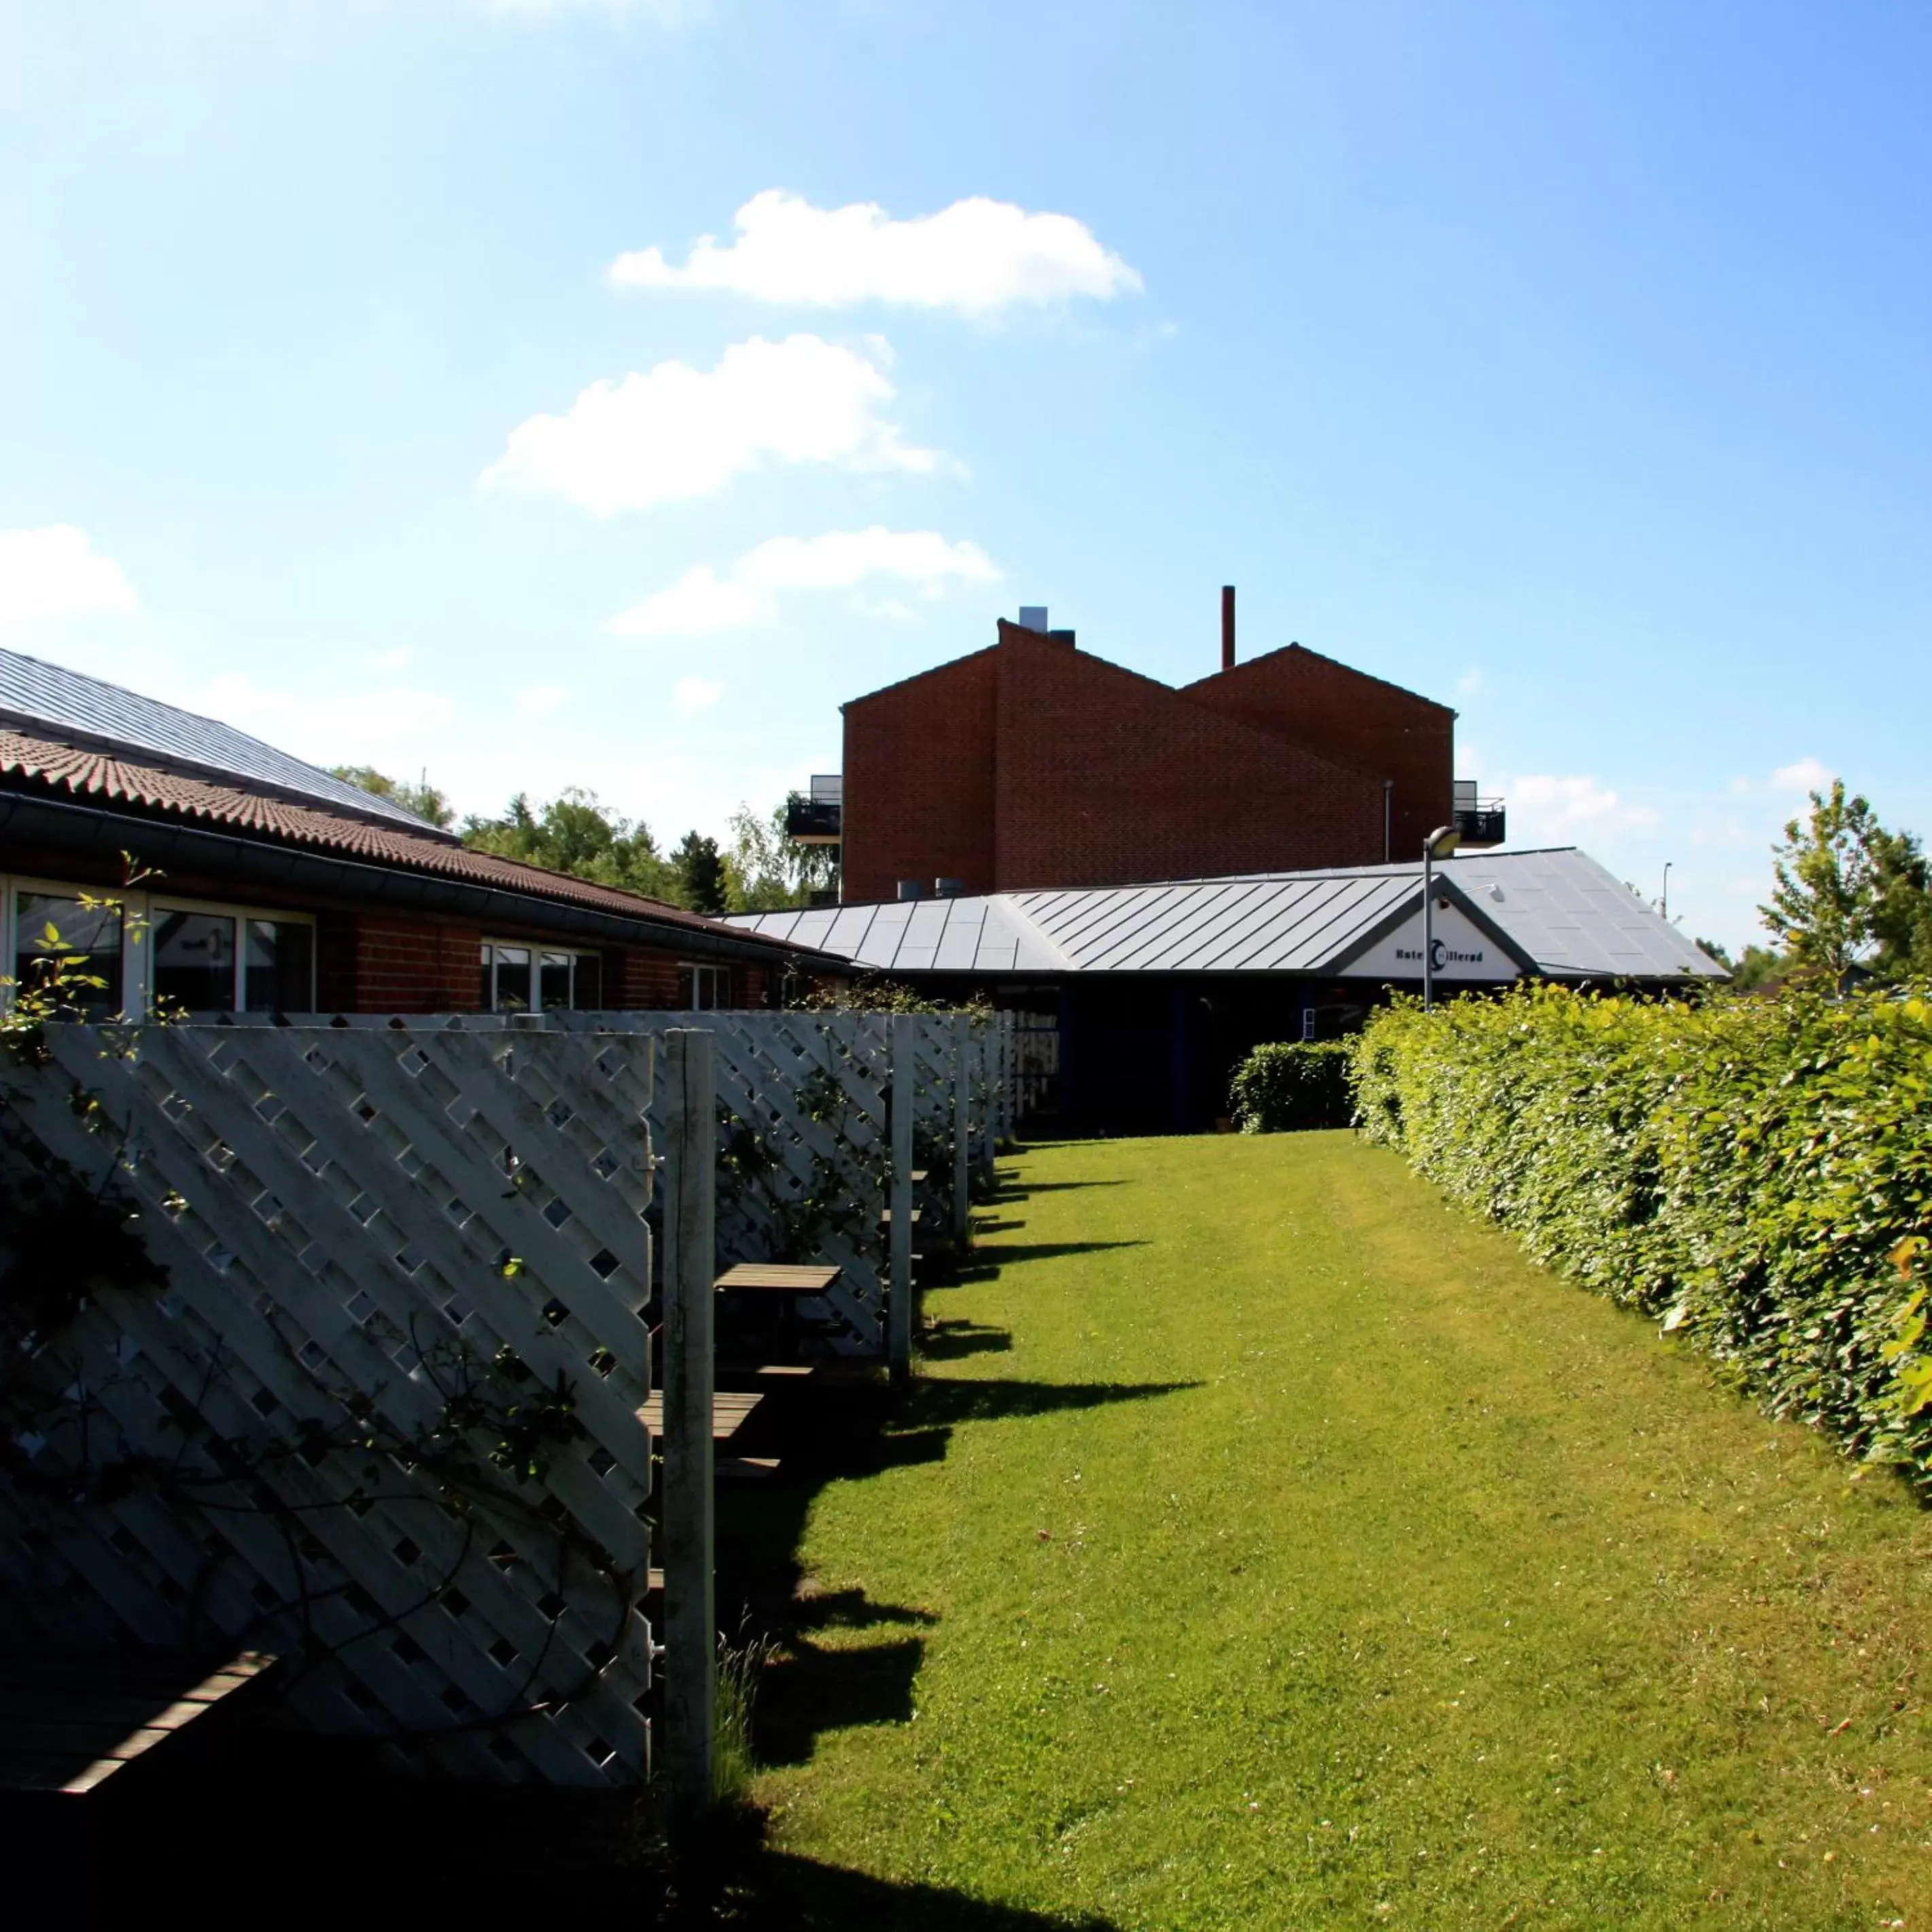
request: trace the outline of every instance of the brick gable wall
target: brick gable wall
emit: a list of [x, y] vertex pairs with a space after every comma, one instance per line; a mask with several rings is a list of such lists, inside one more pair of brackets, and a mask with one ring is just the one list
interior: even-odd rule
[[1158, 682], [1015, 627], [1003, 627], [998, 694], [996, 833], [999, 890], [1096, 886], [1219, 873], [1364, 862], [1381, 857], [1382, 797], [1380, 781], [1185, 700]]
[[[1384, 854], [1383, 777], [1395, 778], [1398, 805], [1426, 815], [1439, 788], [1446, 812], [1451, 712], [1305, 652], [1312, 665], [1343, 674], [1325, 682], [1322, 669], [1297, 667], [1293, 730], [1279, 727], [1289, 702], [1267, 680], [1221, 688], [1203, 703], [1200, 685], [1180, 693], [1056, 639], [1001, 621], [996, 645], [845, 705], [843, 888], [848, 904], [891, 901], [902, 879], [958, 878], [967, 893], [1381, 861]], [[1398, 760], [1389, 770], [1353, 748], [1387, 746]], [[1349, 717], [1348, 703], [1388, 713], [1378, 722]], [[1332, 742], [1306, 723], [1311, 716], [1336, 725]]]
[[996, 890], [994, 845], [997, 652], [988, 649], [849, 704], [844, 708], [844, 799], [842, 861], [844, 896], [851, 904], [892, 900], [902, 878], [919, 878], [928, 893], [936, 878], [958, 878], [969, 895]]
[[[1393, 781], [1389, 856], [1396, 859], [1417, 856], [1429, 832], [1448, 821], [1453, 810], [1454, 711], [1295, 644], [1182, 688], [1184, 697], [1255, 728], [1346, 760]], [[1373, 856], [1384, 856], [1379, 842]]]

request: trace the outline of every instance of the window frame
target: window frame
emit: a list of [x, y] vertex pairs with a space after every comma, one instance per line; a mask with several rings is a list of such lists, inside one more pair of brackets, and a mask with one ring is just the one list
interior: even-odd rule
[[[604, 1010], [601, 999], [607, 963], [602, 948], [484, 934], [479, 938], [479, 954], [487, 951], [493, 955], [487, 962], [478, 957], [479, 973], [488, 970], [490, 998], [482, 1004], [481, 1010], [485, 1013], [542, 1014], [547, 1012]], [[496, 1002], [496, 964], [493, 954], [497, 948], [512, 949], [528, 955], [531, 987], [528, 1006], [506, 1008]], [[546, 956], [566, 955], [571, 964], [568, 1002], [561, 1007], [546, 1007], [542, 1002], [543, 965]], [[597, 961], [600, 1004], [597, 1007], [580, 1007], [577, 1004], [578, 977], [578, 962], [586, 958]]]
[[[733, 991], [733, 968], [728, 964], [681, 960], [676, 967], [681, 979], [680, 992], [690, 995], [682, 1010], [696, 1011], [730, 1010]], [[708, 982], [714, 990], [714, 997], [707, 1003], [699, 999], [700, 985]], [[688, 983], [683, 982], [683, 975], [690, 975]]]
[[[310, 928], [308, 1004], [289, 1010], [314, 1012], [319, 964], [316, 914], [308, 912], [145, 890], [99, 886], [22, 873], [0, 873], [0, 976], [10, 982], [17, 958], [18, 895], [23, 891], [74, 898], [83, 894], [119, 903], [122, 909], [122, 981], [118, 1016], [146, 1018], [153, 1011], [153, 929], [158, 916], [175, 911], [232, 919], [237, 926], [232, 1004], [228, 1008], [191, 1010], [245, 1013], [248, 925], [252, 920], [304, 926]], [[10, 1010], [16, 989], [10, 983], [0, 987], [0, 1010]]]

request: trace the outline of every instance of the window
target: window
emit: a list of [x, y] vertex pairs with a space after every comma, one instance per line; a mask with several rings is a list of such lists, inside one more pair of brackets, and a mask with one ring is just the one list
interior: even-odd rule
[[236, 919], [196, 911], [170, 910], [156, 912], [153, 923], [152, 992], [155, 1001], [194, 1012], [232, 1011], [236, 1004]]
[[149, 992], [154, 1001], [195, 1013], [229, 1012], [306, 1012], [314, 1010], [314, 927], [308, 920], [202, 904], [171, 903], [156, 898], [150, 909]]
[[314, 928], [308, 923], [267, 918], [250, 918], [247, 920], [246, 953], [243, 967], [243, 1010], [252, 1012], [307, 1012], [314, 1010]]
[[115, 902], [88, 904], [86, 890], [61, 882], [0, 880], [0, 962], [11, 957], [11, 978], [25, 987], [47, 979], [59, 956], [67, 975], [101, 980], [68, 1000], [71, 1017], [98, 1020], [122, 1012], [139, 1016], [153, 1002], [196, 1013], [248, 1011], [305, 1012], [314, 1010], [315, 931], [312, 919], [242, 907], [167, 899], [134, 890], [116, 893]]
[[531, 956], [529, 947], [500, 945], [494, 947], [496, 968], [493, 1010], [500, 1012], [530, 1011], [532, 1005]]
[[481, 1003], [485, 1010], [500, 1012], [594, 1010], [602, 1004], [602, 961], [600, 955], [488, 940], [480, 947]]
[[572, 1004], [578, 1010], [596, 1011], [603, 1009], [602, 956], [596, 953], [580, 953], [574, 956], [573, 979]]
[[[84, 904], [80, 894], [21, 890], [14, 898], [14, 980], [17, 988], [28, 990], [46, 985], [57, 973], [68, 980], [62, 1009], [75, 1017], [101, 1018], [121, 1010], [123, 1001], [124, 915], [120, 904]], [[92, 979], [97, 985], [76, 984]]]
[[708, 1010], [730, 1005], [730, 968], [716, 965], [686, 964], [680, 968], [686, 1010]]

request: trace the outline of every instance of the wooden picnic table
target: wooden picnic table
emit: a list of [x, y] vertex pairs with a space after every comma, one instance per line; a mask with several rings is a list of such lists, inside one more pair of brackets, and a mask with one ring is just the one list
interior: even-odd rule
[[842, 1270], [835, 1265], [741, 1262], [716, 1278], [715, 1288], [718, 1293], [781, 1297], [776, 1340], [782, 1352], [788, 1349], [795, 1338], [799, 1303], [806, 1298], [825, 1294], [839, 1282]]

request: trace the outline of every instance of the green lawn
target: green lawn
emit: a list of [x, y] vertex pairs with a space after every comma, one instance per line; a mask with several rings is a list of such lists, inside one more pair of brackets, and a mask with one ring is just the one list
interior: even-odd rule
[[[970, 1280], [927, 1296], [931, 1355], [880, 1455], [805, 1492], [791, 1521], [799, 1637], [767, 1678], [768, 1760], [754, 1787], [779, 1864], [865, 1876], [869, 1924], [1100, 1923], [1121, 1928], [1844, 1926], [1932, 1924], [1932, 1748], [1918, 1677], [1932, 1625], [1932, 1525], [1888, 1476], [1859, 1475], [1797, 1427], [1768, 1423], [1640, 1322], [1526, 1264], [1504, 1236], [1450, 1214], [1391, 1155], [1329, 1134], [1046, 1146], [1010, 1162]], [[992, 1901], [1036, 1916], [975, 1913], [964, 1900]]]

